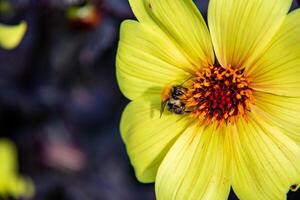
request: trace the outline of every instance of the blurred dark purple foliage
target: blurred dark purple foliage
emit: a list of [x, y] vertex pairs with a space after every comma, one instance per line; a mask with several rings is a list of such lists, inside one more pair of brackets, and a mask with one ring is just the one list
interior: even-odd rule
[[[21, 172], [32, 177], [36, 185], [37, 192], [34, 200], [147, 200], [155, 199], [153, 185], [140, 184], [136, 180], [118, 130], [121, 113], [128, 101], [123, 97], [118, 88], [115, 76], [115, 58], [117, 46], [119, 26], [122, 20], [134, 17], [126, 0], [95, 0], [91, 2], [95, 7], [100, 18], [99, 22], [86, 27], [72, 26], [73, 21], [66, 16], [67, 10], [74, 6], [86, 6], [85, 0], [0, 0], [0, 3], [7, 2], [11, 5], [11, 9], [0, 14], [0, 22], [13, 24], [25, 19], [28, 23], [28, 30], [24, 39], [19, 47], [10, 51], [0, 50], [0, 136], [9, 137], [17, 143], [19, 150]], [[205, 16], [207, 11], [208, 0], [201, 1], [195, 1]], [[297, 199], [297, 193], [292, 193], [289, 199]], [[232, 192], [229, 199], [237, 199]], [[297, 7], [295, 0], [292, 8]], [[61, 148], [62, 154], [56, 152]]]

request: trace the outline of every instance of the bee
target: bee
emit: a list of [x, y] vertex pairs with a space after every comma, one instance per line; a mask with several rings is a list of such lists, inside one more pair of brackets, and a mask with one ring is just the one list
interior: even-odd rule
[[161, 117], [163, 113], [166, 106], [170, 112], [172, 112], [176, 114], [184, 114], [188, 112], [185, 105], [186, 105], [185, 100], [185, 93], [187, 92], [187, 88], [186, 88], [181, 85], [177, 85], [173, 86], [168, 85], [163, 89], [162, 94], [161, 110], [160, 115]]

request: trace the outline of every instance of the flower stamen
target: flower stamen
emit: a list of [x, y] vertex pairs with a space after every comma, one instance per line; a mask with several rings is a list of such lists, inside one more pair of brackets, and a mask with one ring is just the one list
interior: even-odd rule
[[246, 117], [246, 113], [250, 111], [250, 103], [254, 103], [252, 90], [249, 86], [249, 81], [244, 74], [244, 69], [234, 69], [230, 67], [224, 68], [220, 66], [210, 66], [196, 73], [196, 77], [190, 80], [186, 85], [188, 89], [186, 95], [186, 107], [192, 106], [194, 109], [188, 108], [194, 112], [192, 112], [194, 116], [204, 118], [208, 123], [218, 121], [220, 125], [224, 123], [234, 123], [238, 117]]
[[[247, 114], [250, 110], [251, 104], [254, 104], [253, 94], [252, 90], [249, 86], [250, 82], [244, 73], [244, 69], [235, 69], [230, 67], [224, 68], [220, 66], [210, 66], [196, 72], [195, 76], [181, 85], [174, 86], [170, 91], [170, 96], [173, 96], [173, 98], [169, 98], [168, 105], [168, 110], [176, 114], [184, 114], [189, 113], [194, 117], [202, 119], [207, 123], [212, 123], [216, 121], [220, 126], [224, 123], [235, 123], [238, 118], [243, 116], [245, 119]], [[174, 92], [175, 90], [180, 88], [182, 94], [174, 98]], [[174, 107], [179, 108], [181, 109], [174, 109]]]

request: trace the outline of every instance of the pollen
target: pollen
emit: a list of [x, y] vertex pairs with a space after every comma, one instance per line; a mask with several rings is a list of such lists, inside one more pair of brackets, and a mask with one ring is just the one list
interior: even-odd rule
[[247, 113], [251, 111], [251, 105], [254, 104], [253, 91], [250, 87], [250, 83], [249, 78], [246, 77], [244, 73], [244, 69], [235, 69], [231, 67], [224, 68], [220, 66], [211, 66], [205, 68], [200, 71], [196, 72], [195, 77], [186, 82], [185, 86], [187, 89], [185, 95], [186, 109], [191, 111], [192, 116], [204, 119], [205, 122], [210, 123], [216, 122], [220, 125], [230, 123], [235, 123], [239, 117], [247, 118]]

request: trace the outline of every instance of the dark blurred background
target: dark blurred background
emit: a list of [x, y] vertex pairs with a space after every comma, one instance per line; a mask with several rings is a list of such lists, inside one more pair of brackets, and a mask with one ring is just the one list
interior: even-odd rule
[[[33, 200], [151, 200], [155, 199], [153, 184], [146, 185], [137, 182], [119, 134], [119, 122], [122, 111], [128, 102], [119, 91], [115, 76], [115, 61], [120, 23], [125, 19], [134, 18], [127, 0], [96, 0], [92, 1], [80, 0], [0, 0], [0, 23], [16, 24], [25, 19], [28, 24], [28, 29], [22, 42], [17, 49], [6, 51], [0, 48], [0, 136], [12, 139], [17, 145], [19, 152], [20, 172], [33, 178], [36, 188], [36, 194]], [[208, 0], [197, 0], [197, 4], [202, 13], [206, 15]], [[298, 193], [290, 193], [288, 199], [300, 199]], [[295, 1], [292, 8], [297, 8], [299, 4]], [[229, 199], [237, 199], [232, 192]]]

